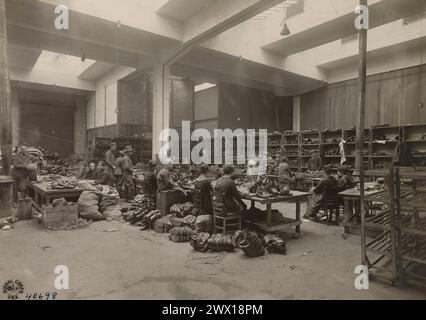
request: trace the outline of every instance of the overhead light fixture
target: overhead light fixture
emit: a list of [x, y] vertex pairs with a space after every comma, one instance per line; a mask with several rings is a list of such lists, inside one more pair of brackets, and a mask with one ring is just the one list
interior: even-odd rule
[[282, 36], [287, 36], [291, 34], [289, 29], [286, 22], [285, 24], [284, 22], [284, 26], [283, 24], [280, 34]]
[[290, 31], [287, 24], [288, 12], [288, 7], [292, 4], [290, 4], [285, 1], [284, 4], [284, 17], [282, 22], [282, 26], [280, 34], [282, 36], [286, 36], [290, 35]]

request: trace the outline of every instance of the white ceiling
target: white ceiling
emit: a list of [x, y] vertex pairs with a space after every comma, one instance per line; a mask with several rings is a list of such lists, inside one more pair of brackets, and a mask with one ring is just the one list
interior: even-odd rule
[[208, 6], [210, 4], [216, 0], [170, 0], [158, 9], [157, 12], [159, 14], [176, 20], [183, 21], [194, 15], [197, 12]]

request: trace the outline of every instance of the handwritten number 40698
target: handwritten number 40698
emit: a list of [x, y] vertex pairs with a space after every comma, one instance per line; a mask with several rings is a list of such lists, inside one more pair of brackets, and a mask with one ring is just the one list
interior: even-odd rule
[[48, 292], [44, 293], [27, 293], [25, 297], [25, 300], [56, 300], [57, 294], [59, 293], [55, 292]]

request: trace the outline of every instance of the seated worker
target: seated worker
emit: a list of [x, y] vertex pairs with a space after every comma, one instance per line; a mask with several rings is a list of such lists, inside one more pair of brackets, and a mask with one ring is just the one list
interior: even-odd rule
[[339, 170], [339, 179], [337, 187], [337, 192], [341, 192], [355, 187], [355, 182], [352, 176], [351, 176], [349, 168], [345, 166], [342, 166]]
[[144, 175], [144, 186], [145, 192], [149, 195], [155, 196], [157, 191], [157, 178], [155, 169], [157, 164], [153, 160], [149, 160], [151, 161], [148, 161], [148, 169]]
[[210, 174], [210, 167], [207, 165], [201, 165], [199, 172], [199, 177], [195, 180], [194, 185], [195, 189], [201, 191], [201, 200], [203, 211], [201, 214], [212, 215], [213, 211], [211, 197], [210, 193], [212, 190]]
[[316, 216], [321, 206], [324, 197], [329, 196], [335, 196], [337, 193], [337, 182], [336, 178], [332, 174], [332, 170], [330, 166], [325, 169], [325, 174], [318, 186], [314, 188], [313, 193], [308, 200], [306, 213], [304, 217], [308, 219], [316, 219]]
[[111, 177], [107, 167], [106, 166], [104, 162], [105, 161], [99, 161], [97, 166], [95, 175], [93, 180], [95, 181], [95, 184], [104, 185], [110, 185], [111, 179], [110, 180]]
[[175, 185], [171, 180], [170, 176], [173, 165], [172, 161], [170, 160], [169, 162], [165, 163], [163, 167], [160, 171], [157, 176], [157, 191], [159, 192], [164, 191], [171, 190], [175, 189]]
[[308, 169], [308, 171], [312, 172], [316, 172], [322, 170], [322, 161], [320, 157], [319, 156], [318, 151], [315, 150], [310, 153], [311, 157], [308, 161], [307, 165]]
[[235, 170], [232, 165], [225, 165], [223, 168], [223, 175], [217, 182], [215, 186], [215, 191], [220, 192], [224, 195], [225, 204], [226, 208], [225, 207], [226, 212], [238, 214], [242, 214], [245, 209], [246, 211], [247, 207], [242, 198], [232, 177]]
[[280, 189], [280, 191], [289, 191], [296, 181], [296, 180], [293, 174], [290, 170], [288, 162], [288, 159], [285, 157], [280, 157], [280, 162], [277, 169], [278, 178], [278, 182]]
[[85, 169], [81, 175], [81, 179], [84, 180], [95, 180], [96, 172], [96, 166], [95, 162], [90, 162], [88, 167], [86, 168]]

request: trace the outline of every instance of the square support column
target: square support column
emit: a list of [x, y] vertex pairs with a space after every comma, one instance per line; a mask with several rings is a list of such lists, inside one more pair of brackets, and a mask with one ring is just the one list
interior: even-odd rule
[[293, 99], [293, 132], [299, 132], [301, 131], [300, 124], [300, 96], [295, 96]]
[[159, 139], [160, 138], [160, 134], [164, 129], [168, 129], [170, 124], [170, 93], [171, 89], [170, 74], [170, 66], [159, 63], [154, 66], [153, 83], [153, 133], [152, 154], [153, 160], [157, 159], [160, 150], [162, 146]]

